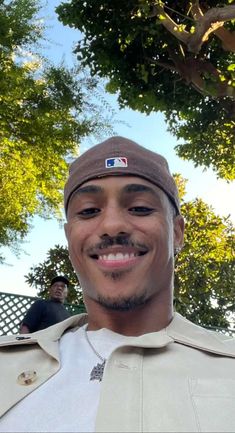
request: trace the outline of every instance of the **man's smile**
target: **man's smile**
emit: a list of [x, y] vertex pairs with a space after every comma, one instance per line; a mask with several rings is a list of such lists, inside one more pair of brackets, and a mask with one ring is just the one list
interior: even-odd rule
[[100, 250], [95, 252], [97, 253], [90, 254], [90, 257], [97, 262], [97, 264], [103, 268], [125, 268], [135, 264], [139, 262], [139, 258], [144, 255], [148, 252], [147, 248], [142, 248], [140, 249], [131, 247], [127, 248], [122, 247], [119, 246]]
[[129, 253], [122, 254], [124, 253], [120, 253], [112, 254], [114, 253], [110, 253], [107, 255], [100, 255], [98, 256], [98, 260], [115, 261], [128, 260], [134, 257], [138, 256], [138, 254], [133, 253], [127, 254]]

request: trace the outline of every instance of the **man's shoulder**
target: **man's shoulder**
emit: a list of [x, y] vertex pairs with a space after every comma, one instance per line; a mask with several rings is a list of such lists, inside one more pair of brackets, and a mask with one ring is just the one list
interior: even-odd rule
[[34, 310], [43, 308], [46, 304], [47, 306], [48, 301], [44, 299], [37, 298], [35, 301], [33, 301], [30, 307], [30, 309], [34, 309]]
[[172, 321], [167, 328], [167, 333], [177, 342], [193, 347], [203, 350], [219, 354], [224, 355], [235, 357], [235, 339], [232, 337], [222, 334], [222, 333], [209, 330], [199, 325], [195, 324], [179, 314], [180, 313], [175, 313], [174, 317]]
[[9, 335], [0, 336], [0, 347], [15, 345], [14, 346], [28, 347], [28, 345], [37, 343], [42, 340], [50, 342], [51, 341], [55, 342], [60, 339], [63, 334], [68, 331], [75, 331], [80, 327], [87, 323], [87, 314], [83, 313], [83, 314], [74, 315], [70, 317], [63, 321], [49, 327], [26, 335], [19, 334]]
[[35, 299], [35, 300], [32, 305], [42, 305], [49, 302], [48, 301], [48, 300], [42, 298], [39, 298]]

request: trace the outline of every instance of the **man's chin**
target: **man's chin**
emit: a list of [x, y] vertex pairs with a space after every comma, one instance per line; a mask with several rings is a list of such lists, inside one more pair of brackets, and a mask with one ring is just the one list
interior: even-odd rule
[[56, 302], [61, 302], [62, 304], [63, 300], [63, 299], [59, 297], [53, 297], [52, 300]]
[[125, 312], [132, 311], [137, 308], [141, 306], [146, 304], [147, 300], [145, 295], [140, 295], [142, 296], [134, 296], [126, 298], [122, 297], [116, 298], [105, 297], [99, 296], [98, 301], [98, 303], [104, 307], [109, 310], [116, 311], [120, 311]]

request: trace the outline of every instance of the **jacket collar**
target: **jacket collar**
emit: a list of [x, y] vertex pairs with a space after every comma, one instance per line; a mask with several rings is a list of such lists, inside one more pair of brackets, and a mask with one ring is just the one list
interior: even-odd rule
[[176, 312], [172, 321], [166, 329], [167, 334], [176, 342], [189, 346], [193, 347], [209, 352], [219, 354], [225, 356], [235, 357], [235, 339], [226, 336], [206, 329], [191, 322]]
[[[175, 342], [209, 352], [215, 353], [224, 356], [235, 357], [235, 339], [229, 339], [223, 335], [212, 332], [194, 324], [183, 317], [179, 314], [175, 313], [172, 321], [166, 328], [158, 332], [149, 333], [139, 337], [134, 337], [128, 340], [128, 345], [150, 348], [161, 347], [173, 342]], [[63, 334], [69, 330], [73, 332], [80, 327], [87, 323], [87, 314], [81, 314], [72, 316], [66, 320], [41, 331], [30, 334], [5, 336], [0, 338], [0, 346], [32, 344], [39, 344], [45, 351], [58, 360], [59, 358], [58, 341]]]
[[21, 346], [37, 344], [45, 351], [59, 362], [60, 358], [58, 341], [63, 334], [71, 328], [74, 331], [79, 327], [86, 323], [87, 319], [87, 314], [79, 314], [81, 315], [72, 316], [64, 321], [61, 322], [43, 330], [28, 334], [11, 335], [1, 336], [0, 339], [0, 347], [13, 346]]

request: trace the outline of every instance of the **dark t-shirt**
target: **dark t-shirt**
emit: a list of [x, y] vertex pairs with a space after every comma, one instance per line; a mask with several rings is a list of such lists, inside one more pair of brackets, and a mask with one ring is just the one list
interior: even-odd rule
[[42, 299], [34, 302], [29, 309], [24, 318], [21, 324], [28, 327], [30, 332], [34, 332], [48, 327], [64, 320], [71, 316], [62, 303], [54, 300], [42, 300]]

